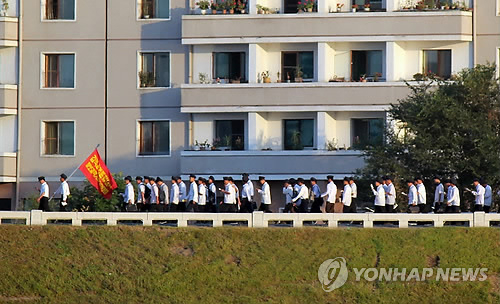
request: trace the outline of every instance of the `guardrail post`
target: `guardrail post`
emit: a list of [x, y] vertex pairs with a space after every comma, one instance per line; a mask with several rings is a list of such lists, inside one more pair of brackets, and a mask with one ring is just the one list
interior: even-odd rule
[[254, 229], [255, 228], [261, 228], [269, 226], [266, 224], [268, 223], [264, 223], [264, 212], [262, 211], [254, 211], [252, 215], [253, 219], [252, 221]]
[[295, 219], [293, 219], [293, 227], [295, 228], [299, 228], [303, 227], [303, 219], [300, 213], [295, 213], [294, 216], [295, 214]]
[[72, 219], [72, 226], [82, 226], [82, 220], [76, 217]]
[[180, 227], [187, 227], [188, 225], [187, 221], [188, 220], [184, 219], [184, 215], [183, 213], [179, 213], [179, 216], [177, 222], [177, 226]]
[[490, 226], [486, 223], [486, 213], [484, 212], [474, 212], [474, 216], [473, 227], [486, 227]]
[[363, 228], [373, 228], [373, 221], [371, 221], [368, 217], [367, 215], [366, 219], [363, 219]]
[[31, 210], [31, 225], [44, 225], [47, 223], [44, 223], [42, 219], [43, 211], [39, 210]]

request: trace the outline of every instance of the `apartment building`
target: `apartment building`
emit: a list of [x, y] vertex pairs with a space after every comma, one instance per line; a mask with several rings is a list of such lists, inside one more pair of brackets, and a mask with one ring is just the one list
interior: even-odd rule
[[[201, 12], [194, 1], [154, 0], [61, 0], [19, 1], [10, 0], [6, 17], [0, 17], [0, 196], [3, 209], [21, 208], [23, 199], [33, 194], [37, 176], [45, 175], [54, 191], [60, 172], [71, 173], [97, 145], [111, 170], [131, 175], [169, 176], [194, 174], [219, 178], [229, 175], [239, 179], [244, 171], [255, 177], [265, 174], [271, 182], [273, 201], [280, 203], [281, 179], [296, 176], [324, 178], [329, 173], [340, 179], [363, 166], [362, 151], [365, 146], [382, 143], [382, 127], [388, 122], [387, 107], [410, 93], [404, 81], [411, 81], [415, 74], [433, 73], [445, 78], [473, 64], [499, 61], [500, 35], [500, 0], [464, 1], [473, 10], [443, 9], [431, 8], [423, 9], [413, 0], [317, 0], [311, 12], [298, 13], [296, 0], [247, 0], [244, 10], [231, 14]], [[76, 171], [71, 184], [80, 184], [85, 178]], [[369, 2], [371, 10], [365, 11], [363, 6]], [[352, 11], [352, 4], [358, 4], [357, 12]], [[204, 143], [217, 146], [214, 150]], [[261, 14], [262, 9], [273, 14]]]

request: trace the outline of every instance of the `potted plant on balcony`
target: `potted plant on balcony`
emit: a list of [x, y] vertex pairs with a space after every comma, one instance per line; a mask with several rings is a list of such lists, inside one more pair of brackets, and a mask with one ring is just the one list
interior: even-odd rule
[[281, 79], [280, 76], [281, 74], [278, 70], [277, 74], [277, 78], [276, 82], [279, 83], [281, 83]]
[[210, 2], [207, 0], [201, 0], [195, 4], [200, 8], [200, 10], [202, 15], [205, 15], [207, 10], [210, 6]]
[[337, 3], [336, 6], [336, 12], [339, 13], [341, 12], [342, 8], [344, 5], [344, 3]]
[[210, 149], [210, 143], [209, 145], [208, 140], [206, 140], [203, 142], [198, 142], [196, 139], [195, 142], [195, 150], [205, 151]]
[[152, 72], [148, 72], [140, 71], [139, 74], [140, 86], [143, 87], [154, 87], [155, 82], [155, 78], [153, 73]]
[[234, 0], [230, 0], [227, 2], [227, 6], [230, 14], [234, 14], [234, 11], [237, 6], [237, 4]]
[[221, 150], [226, 151], [227, 151], [231, 150], [232, 142], [232, 137], [229, 135], [227, 135], [223, 137], [222, 142]]
[[366, 74], [364, 74], [360, 76], [360, 82], [367, 82]]
[[145, 3], [144, 4], [142, 7], [142, 18], [145, 19], [149, 19], [150, 17], [149, 12], [150, 14], [150, 5], [151, 4]]
[[374, 82], [378, 82], [382, 76], [382, 73], [378, 72], [377, 71], [374, 75]]
[[303, 73], [301, 66], [297, 66], [296, 69], [295, 73], [295, 77], [294, 82], [303, 82], [303, 77], [302, 79]]
[[313, 12], [313, 10], [315, 6], [315, 0], [303, 0], [305, 1], [304, 4], [304, 8], [305, 8], [307, 12]]
[[338, 142], [334, 137], [332, 140], [328, 140], [326, 144], [325, 144], [327, 152], [328, 151], [337, 151], [338, 149]]
[[271, 79], [270, 76], [269, 71], [265, 71], [261, 73], [261, 76], [264, 83], [271, 83]]
[[9, 8], [9, 5], [8, 0], [2, 0], [2, 6], [1, 15], [3, 16], [7, 16], [7, 12]]
[[359, 4], [353, 4], [352, 7], [352, 12], [356, 12], [359, 6], [357, 5]]
[[245, 14], [246, 3], [242, 1], [238, 1], [238, 5], [237, 7], [241, 14]]
[[362, 6], [364, 6], [364, 11], [370, 11], [370, 6], [372, 6], [368, 3], [366, 3]]
[[218, 9], [218, 5], [217, 3], [212, 1], [210, 4], [210, 9], [211, 7], [212, 13], [213, 15], [217, 14]]
[[218, 10], [222, 11], [223, 14], [226, 14], [227, 12], [227, 2], [223, 0], [221, 0], [221, 1], [218, 5]]

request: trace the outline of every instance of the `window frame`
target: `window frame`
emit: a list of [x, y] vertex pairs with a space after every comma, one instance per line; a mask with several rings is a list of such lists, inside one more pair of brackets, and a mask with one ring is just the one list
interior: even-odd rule
[[[172, 140], [172, 121], [169, 119], [136, 119], [136, 158], [168, 158], [172, 157], [172, 144], [171, 146]], [[141, 125], [140, 127], [141, 122], [168, 122], [169, 124], [169, 149], [168, 154], [150, 155], [144, 155], [140, 154], [141, 136]]]
[[76, 22], [77, 20], [77, 14], [78, 8], [77, 10], [78, 0], [73, 0], [75, 1], [74, 8], [74, 19], [46, 19], [46, 6], [47, 0], [40, 0], [40, 21], [43, 22]]
[[[76, 120], [64, 119], [50, 119], [48, 120], [41, 120], [40, 123], [40, 157], [45, 158], [74, 158], [76, 157], [77, 145], [76, 140], [77, 142], [77, 124]], [[74, 129], [73, 148], [73, 155], [51, 154], [45, 154], [45, 124], [48, 123], [63, 123], [66, 122], [72, 122], [73, 124]]]
[[[316, 148], [317, 144], [317, 120], [314, 118], [283, 118], [282, 121], [282, 150], [285, 151], [298, 151], [309, 150], [313, 150]], [[312, 120], [313, 122], [313, 136], [312, 140], [313, 140], [312, 146], [308, 147], [304, 146], [302, 146], [302, 150], [287, 149], [286, 142], [286, 121], [295, 121]]]
[[[308, 50], [301, 50], [297, 51], [281, 51], [280, 58], [281, 61], [280, 64], [281, 81], [285, 83], [287, 82], [287, 80], [285, 74], [284, 58], [286, 54], [294, 54], [296, 55], [296, 59], [297, 65], [296, 64], [295, 68], [299, 67], [300, 53], [312, 53], [313, 57], [313, 62], [312, 67], [313, 69], [312, 78], [303, 78], [302, 76], [303, 82], [308, 82], [308, 83], [317, 81], [316, 80], [317, 70], [317, 62], [316, 53], [313, 49], [312, 51]], [[293, 75], [293, 79], [291, 76], [291, 80], [296, 78]], [[292, 82], [290, 83], [296, 83], [294, 82], [290, 81]]]
[[[77, 56], [76, 52], [62, 52], [52, 51], [48, 51], [46, 52], [41, 52], [40, 57], [40, 89], [43, 90], [75, 90], [77, 87]], [[46, 57], [45, 56], [47, 55], [74, 55], [74, 64], [73, 87], [46, 87], [45, 84], [46, 62], [45, 61]]]
[[[381, 117], [361, 117], [363, 118], [355, 117], [351, 117], [350, 120], [350, 128], [351, 132], [350, 141], [351, 141], [350, 146], [352, 150], [357, 151], [366, 151], [366, 147], [371, 145], [369, 143], [362, 148], [355, 147], [354, 136], [355, 138], [355, 121], [363, 121], [376, 120], [380, 120], [382, 124], [381, 130], [382, 132], [380, 145], [384, 145], [386, 141], [385, 134], [385, 129], [387, 125], [387, 120]], [[368, 136], [370, 134], [369, 130], [368, 132]]]
[[[425, 52], [428, 51], [438, 51], [436, 52], [443, 51], [450, 51], [450, 78], [446, 78], [442, 77], [441, 76], [436, 74], [436, 76], [443, 78], [445, 80], [449, 80], [453, 75], [453, 50], [452, 48], [446, 49], [440, 49], [442, 48], [436, 49], [431, 49], [433, 48], [429, 49], [422, 49], [420, 59], [421, 57], [421, 68], [420, 73], [427, 74], [427, 72], [425, 68], [426, 63]], [[439, 60], [439, 56], [438, 54], [438, 58]], [[438, 61], [438, 65], [439, 67], [439, 63]]]
[[[383, 75], [379, 78], [379, 82], [386, 82], [387, 80], [386, 61], [387, 63], [387, 52], [383, 49], [351, 49], [350, 52], [350, 62], [349, 69], [350, 77], [349, 75], [350, 81], [351, 82], [356, 82], [361, 83], [360, 79], [355, 80], [353, 79], [354, 56], [353, 56], [355, 52], [363, 52], [367, 55], [366, 58], [368, 58], [368, 53], [371, 52], [381, 52], [381, 66], [382, 68], [380, 73]], [[366, 77], [371, 79], [375, 78], [375, 75], [366, 75]], [[368, 64], [368, 59], [366, 62], [367, 66]]]
[[[214, 127], [213, 130], [213, 137], [214, 139], [219, 138], [222, 142], [222, 138], [218, 137], [217, 134], [217, 129], [218, 131], [217, 124], [219, 122], [224, 122], [228, 121], [230, 122], [239, 121], [243, 123], [243, 132], [241, 135], [242, 139], [242, 149], [236, 149], [236, 147], [231, 144], [230, 149], [234, 151], [245, 151], [246, 149], [246, 141], [247, 139], [245, 135], [247, 134], [247, 127], [246, 120], [242, 118], [240, 119], [215, 119], [213, 122]], [[233, 142], [233, 138], [235, 135], [233, 132], [231, 135], [231, 142]], [[239, 136], [240, 134], [236, 134], [236, 136]], [[232, 125], [231, 128], [232, 130]]]
[[136, 21], [141, 22], [152, 20], [161, 21], [167, 21], [171, 20], [172, 15], [172, 0], [169, 0], [169, 17], [167, 18], [141, 18], [141, 12], [142, 4], [143, 0], [136, 0]]
[[[172, 72], [171, 74], [172, 66], [172, 52], [169, 50], [138, 50], [137, 53], [137, 58], [136, 81], [136, 85], [137, 89], [142, 90], [168, 89], [173, 87], [172, 86]], [[169, 85], [165, 87], [165, 86], [143, 87], [141, 87], [140, 82], [139, 72], [141, 72], [142, 64], [142, 58], [141, 54], [143, 54], [144, 53], [168, 53], [169, 55]]]
[[[240, 77], [240, 82], [243, 83], [248, 83], [248, 68], [247, 64], [248, 60], [248, 52], [244, 51], [213, 51], [211, 60], [212, 64], [212, 74], [211, 76], [213, 81], [217, 80], [216, 73], [216, 64], [217, 66], [216, 58], [216, 54], [225, 53], [225, 54], [232, 53], [243, 54], [243, 63], [244, 71], [243, 76]], [[230, 83], [232, 79], [227, 79], [228, 83]]]

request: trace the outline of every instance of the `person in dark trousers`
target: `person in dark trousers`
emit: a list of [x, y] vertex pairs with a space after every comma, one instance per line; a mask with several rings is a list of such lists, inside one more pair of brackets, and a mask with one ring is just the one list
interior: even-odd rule
[[328, 183], [327, 186], [327, 191], [321, 195], [323, 196], [321, 197], [327, 197], [327, 199], [325, 209], [326, 213], [333, 213], [336, 200], [337, 192], [337, 187], [333, 180], [335, 178], [331, 175], [328, 175], [327, 178]]
[[374, 203], [375, 207], [375, 212], [378, 213], [384, 213], [386, 212], [385, 203], [385, 191], [383, 187], [383, 181], [381, 180], [376, 180], [375, 182], [376, 190], [373, 186], [373, 184], [370, 184], [373, 193], [375, 197]]
[[291, 200], [298, 209], [300, 213], [306, 213], [308, 212], [309, 202], [309, 192], [307, 187], [304, 183], [304, 179], [302, 178], [298, 178], [297, 180], [299, 187], [298, 194]]
[[219, 208], [219, 204], [217, 202], [217, 188], [215, 184], [215, 178], [211, 175], [208, 180], [208, 200], [209, 212], [213, 212], [214, 213], [218, 212]]
[[38, 204], [39, 202], [39, 208], [37, 209], [44, 211], [49, 211], [49, 187], [45, 180], [45, 176], [42, 176], [38, 177], [38, 180], [41, 185], [40, 190], [40, 195], [37, 199]]
[[136, 182], [138, 186], [137, 195], [137, 210], [140, 211], [144, 211], [145, 196], [145, 192], [146, 188], [143, 182], [143, 178], [139, 176], [136, 177]]
[[344, 187], [342, 193], [343, 213], [352, 213], [352, 189], [349, 183], [349, 180], [346, 176], [343, 181]]
[[451, 180], [447, 181], [446, 186], [447, 184], [447, 205], [446, 212], [449, 213], [460, 213], [460, 195], [459, 191], [457, 187], [457, 182], [456, 178]]
[[270, 212], [271, 212], [270, 208], [271, 202], [272, 204], [271, 198], [271, 194], [270, 187], [266, 180], [264, 176], [259, 176], [259, 181], [261, 185], [261, 189], [256, 190], [261, 194], [261, 203], [259, 207], [259, 211]]
[[444, 205], [445, 193], [443, 184], [441, 182], [441, 178], [435, 175], [434, 180], [435, 187], [434, 204], [434, 213], [438, 213], [442, 212], [440, 210], [443, 206]]
[[292, 200], [293, 196], [293, 189], [291, 185], [289, 180], [285, 180], [283, 186], [282, 192], [285, 197], [285, 204], [284, 213], [296, 213], [297, 209], [293, 206]]
[[53, 194], [55, 195], [59, 194], [61, 195], [60, 200], [59, 211], [62, 212], [66, 212], [66, 206], [68, 205], [70, 193], [70, 189], [68, 184], [67, 181], [67, 177], [64, 173], [60, 175], [60, 180], [61, 184], [57, 191]]
[[144, 181], [145, 191], [144, 196], [143, 207], [142, 211], [147, 212], [145, 211], [150, 211], [151, 207], [150, 201], [151, 197], [151, 192], [152, 190], [150, 182], [150, 177], [146, 176], [144, 176]]
[[234, 188], [230, 182], [230, 177], [224, 177], [223, 181], [224, 183], [224, 189], [220, 188], [219, 189], [220, 192], [224, 193], [224, 200], [220, 202], [220, 209], [219, 209], [221, 213], [232, 213], [237, 212], [236, 199], [235, 200], [236, 194], [236, 192]]
[[357, 186], [353, 177], [350, 177], [349, 179], [349, 183], [351, 187], [352, 198], [351, 205], [351, 211], [354, 213], [358, 212], [357, 211], [357, 194], [358, 194], [357, 190]]
[[492, 189], [490, 185], [484, 180], [482, 180], [481, 183], [484, 188], [485, 188], [484, 201], [484, 212], [489, 214], [491, 206], [492, 202]]
[[252, 196], [253, 188], [253, 184], [252, 186], [250, 182], [249, 184], [249, 176], [244, 174], [242, 177], [243, 185], [241, 193], [241, 205], [240, 212], [245, 213], [250, 213], [254, 211], [252, 201], [253, 203], [253, 194]]
[[125, 184], [125, 190], [123, 194], [121, 194], [123, 198], [123, 200], [122, 211], [125, 212], [129, 210], [130, 206], [135, 205], [134, 189], [132, 185], [132, 176], [128, 176], [124, 178]]
[[321, 196], [321, 193], [320, 188], [315, 177], [311, 177], [310, 181], [311, 183], [311, 193], [310, 198], [312, 201], [311, 209], [310, 212], [313, 213], [321, 213], [321, 207], [323, 204], [323, 200]]

